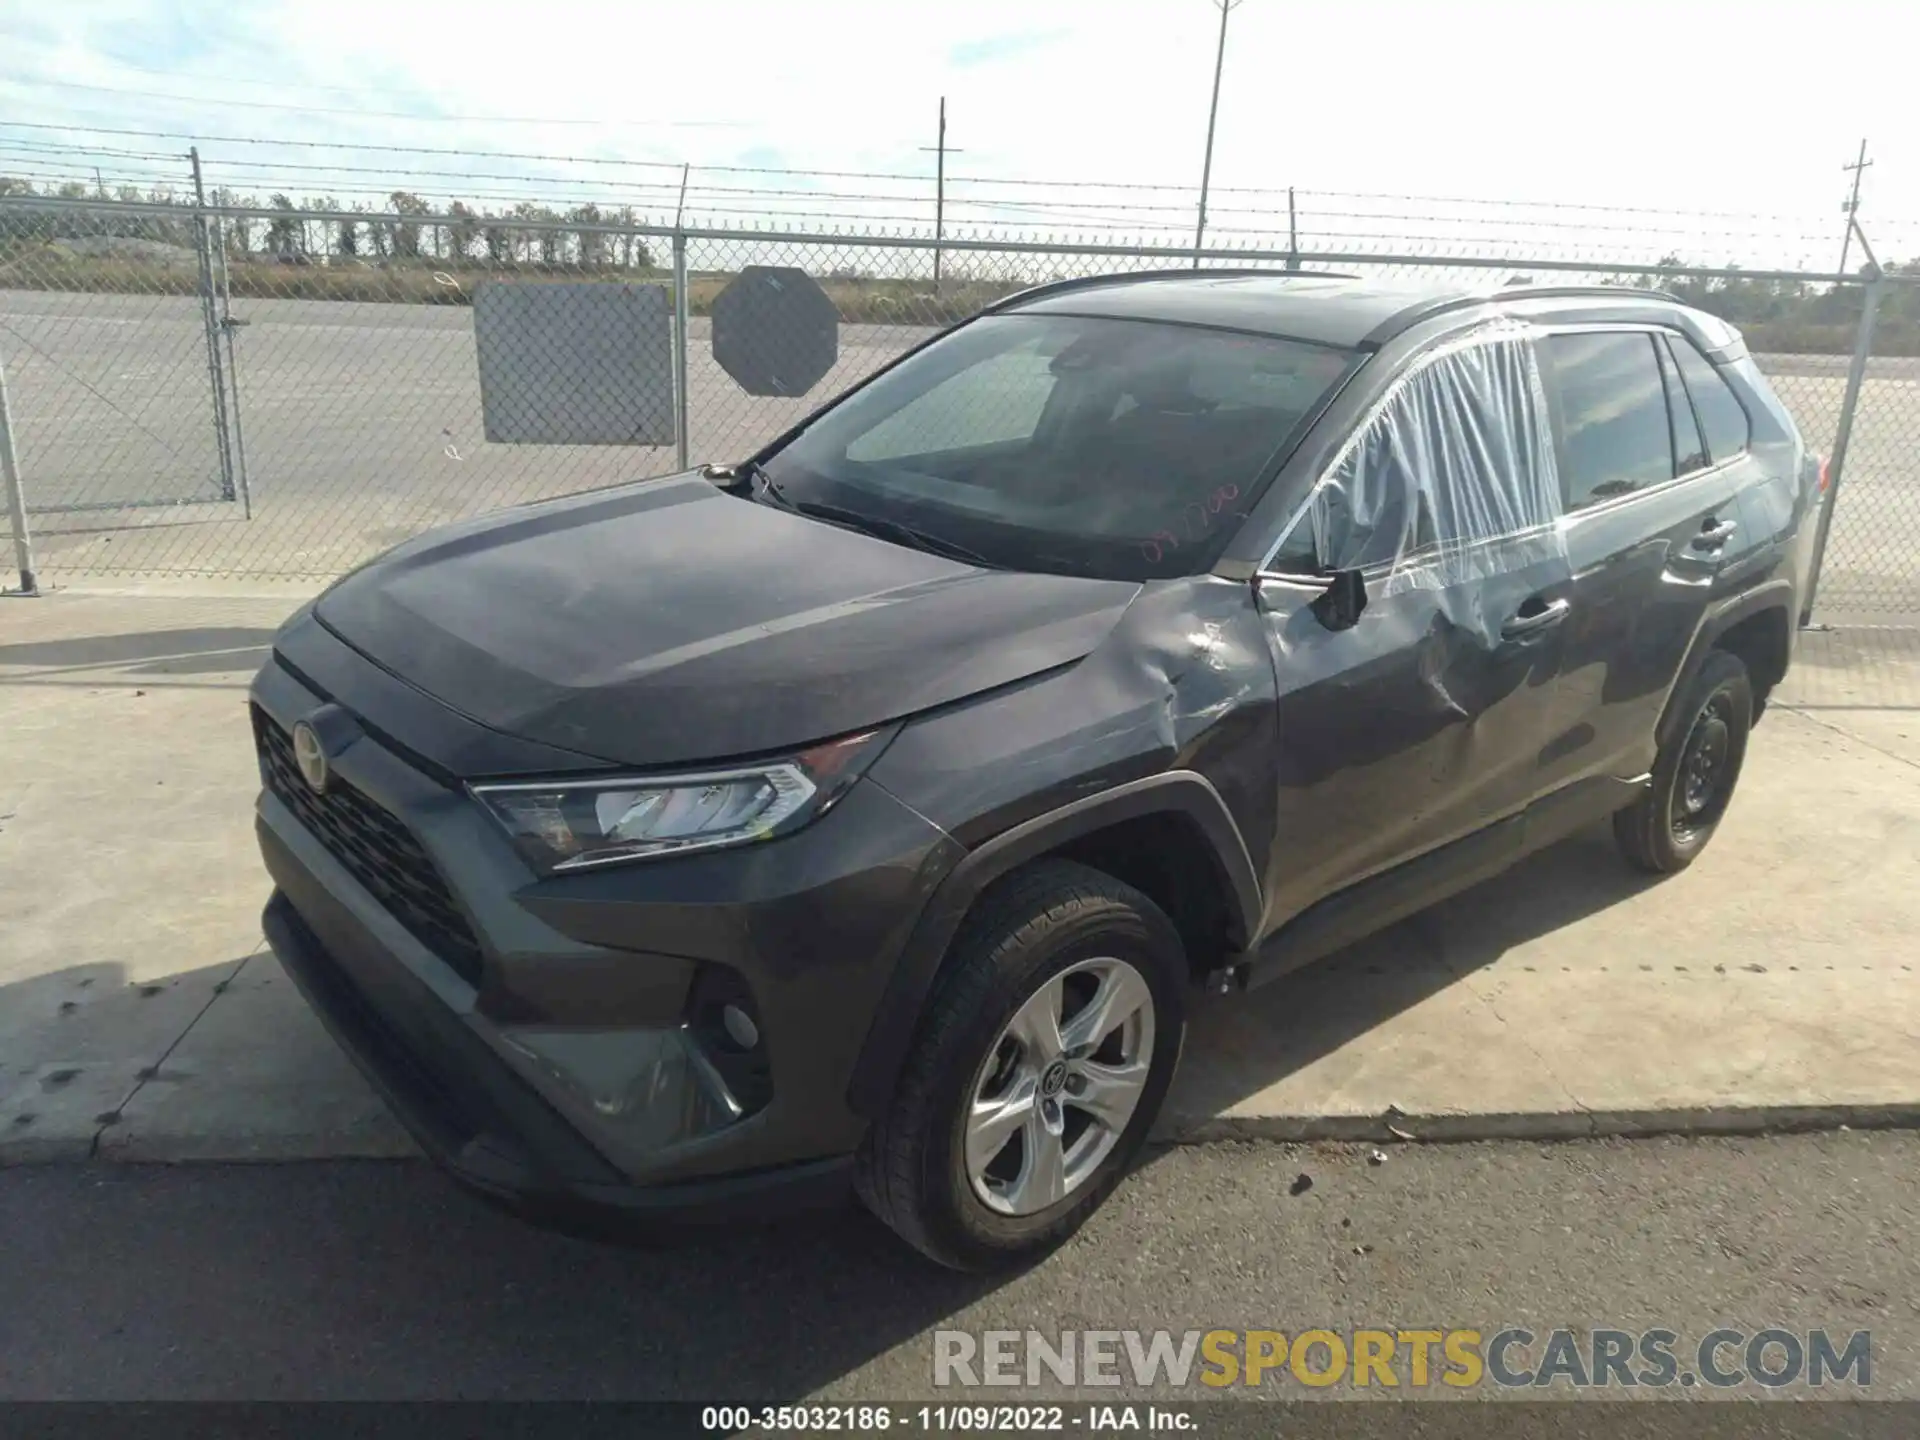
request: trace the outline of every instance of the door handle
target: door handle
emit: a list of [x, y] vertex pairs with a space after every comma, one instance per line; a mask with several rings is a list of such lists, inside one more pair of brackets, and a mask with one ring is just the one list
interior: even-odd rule
[[1700, 532], [1691, 542], [1691, 548], [1701, 551], [1714, 551], [1722, 548], [1737, 530], [1737, 523], [1731, 520], [1717, 523], [1709, 519]]
[[1563, 597], [1544, 604], [1538, 611], [1531, 613], [1518, 613], [1505, 622], [1501, 629], [1501, 636], [1506, 639], [1516, 639], [1551, 628], [1565, 619], [1570, 609], [1570, 602]]

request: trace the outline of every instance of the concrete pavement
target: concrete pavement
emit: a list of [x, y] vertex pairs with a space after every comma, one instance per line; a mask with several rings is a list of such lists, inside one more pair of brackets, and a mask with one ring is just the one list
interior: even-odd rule
[[[1755, 736], [1738, 799], [1713, 847], [1688, 874], [1656, 884], [1625, 869], [1602, 831], [1581, 836], [1324, 964], [1253, 994], [1202, 1003], [1162, 1129], [1169, 1138], [1542, 1136], [1920, 1122], [1920, 980], [1910, 940], [1920, 922], [1920, 649], [1911, 630], [1810, 633], [1797, 672]], [[408, 1153], [410, 1144], [300, 1003], [257, 931], [266, 885], [250, 836], [254, 772], [243, 690], [295, 592], [70, 594], [0, 601], [0, 1161], [370, 1158]]]

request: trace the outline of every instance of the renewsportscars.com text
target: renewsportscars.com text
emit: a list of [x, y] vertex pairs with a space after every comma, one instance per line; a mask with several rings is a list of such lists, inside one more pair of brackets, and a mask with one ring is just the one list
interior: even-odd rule
[[1186, 1387], [1285, 1386], [1396, 1389], [1500, 1387], [1509, 1389], [1842, 1386], [1863, 1389], [1872, 1384], [1872, 1339], [1869, 1331], [1718, 1328], [1690, 1340], [1671, 1330], [1479, 1328], [1379, 1328], [1286, 1332], [1275, 1329], [1156, 1331], [935, 1331], [932, 1380], [937, 1387], [1152, 1386]]

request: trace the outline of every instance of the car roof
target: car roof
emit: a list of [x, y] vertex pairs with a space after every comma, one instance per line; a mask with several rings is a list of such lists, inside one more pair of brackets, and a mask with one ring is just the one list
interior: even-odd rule
[[1642, 312], [1652, 303], [1672, 311], [1686, 311], [1674, 297], [1653, 291], [1601, 286], [1546, 287], [1521, 284], [1480, 290], [1456, 286], [1397, 286], [1353, 276], [1311, 272], [1187, 270], [1069, 280], [1021, 292], [992, 307], [994, 311], [1122, 318], [1219, 327], [1348, 348], [1375, 348], [1415, 324], [1450, 311], [1497, 307], [1501, 302], [1565, 298], [1584, 311], [1609, 301], [1626, 302]]

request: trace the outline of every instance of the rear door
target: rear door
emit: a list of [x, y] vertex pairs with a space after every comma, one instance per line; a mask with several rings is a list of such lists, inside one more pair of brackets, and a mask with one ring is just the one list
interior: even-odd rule
[[1727, 556], [1736, 553], [1739, 528], [1734, 467], [1711, 456], [1664, 331], [1653, 328], [1584, 326], [1551, 332], [1540, 341], [1559, 450], [1568, 557], [1573, 571], [1572, 606], [1564, 637], [1562, 696], [1569, 708], [1549, 781], [1555, 785], [1597, 774], [1632, 776], [1652, 767], [1654, 730], [1666, 696], [1720, 582]]

